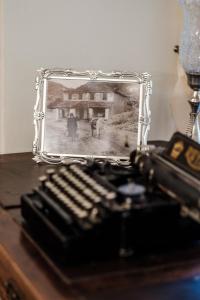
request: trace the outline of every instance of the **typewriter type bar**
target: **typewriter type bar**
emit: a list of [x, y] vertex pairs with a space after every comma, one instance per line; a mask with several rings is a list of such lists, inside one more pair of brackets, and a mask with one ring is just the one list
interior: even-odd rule
[[164, 151], [160, 153], [153, 152], [148, 154], [139, 155], [137, 158], [137, 163], [140, 173], [148, 180], [151, 185], [159, 186], [162, 191], [180, 203], [183, 215], [188, 216], [200, 224], [200, 145], [183, 134], [177, 132], [172, 137]]

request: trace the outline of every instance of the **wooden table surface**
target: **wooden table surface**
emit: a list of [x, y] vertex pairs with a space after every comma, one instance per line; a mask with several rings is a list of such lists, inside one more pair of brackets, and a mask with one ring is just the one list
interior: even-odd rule
[[42, 299], [80, 299], [97, 300], [104, 299], [115, 300], [119, 299], [126, 300], [130, 299], [143, 300], [173, 299], [178, 300], [200, 299], [200, 244], [196, 243], [192, 245], [177, 249], [173, 249], [160, 253], [149, 253], [126, 260], [120, 259], [116, 259], [100, 262], [91, 261], [86, 263], [78, 264], [74, 263], [69, 266], [59, 266], [46, 255], [35, 243], [27, 233], [23, 230], [21, 225], [22, 219], [20, 213], [20, 195], [30, 191], [37, 183], [38, 176], [41, 175], [48, 166], [44, 164], [39, 165], [34, 162], [30, 153], [20, 154], [0, 155], [0, 203], [2, 208], [0, 210], [0, 245], [14, 261], [24, 275], [38, 293], [42, 295]]

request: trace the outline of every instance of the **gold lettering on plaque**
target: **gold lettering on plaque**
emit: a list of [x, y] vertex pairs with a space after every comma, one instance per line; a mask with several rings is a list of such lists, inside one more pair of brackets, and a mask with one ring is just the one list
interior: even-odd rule
[[170, 155], [173, 159], [177, 160], [175, 159], [179, 159], [178, 158], [184, 149], [184, 143], [181, 141], [179, 141], [175, 143], [171, 151]]
[[185, 154], [186, 160], [188, 164], [192, 169], [196, 171], [200, 171], [200, 151], [196, 149], [191, 146], [190, 146]]

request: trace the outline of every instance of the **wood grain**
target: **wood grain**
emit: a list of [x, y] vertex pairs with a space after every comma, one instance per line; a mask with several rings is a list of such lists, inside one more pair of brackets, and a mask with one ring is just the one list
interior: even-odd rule
[[11, 206], [20, 204], [20, 197], [22, 193], [26, 193], [32, 190], [33, 187], [37, 184], [37, 180], [40, 175], [43, 174], [44, 170], [48, 167], [46, 164], [36, 164], [32, 159], [33, 155], [30, 153], [25, 153], [23, 154], [14, 154], [0, 155], [0, 202], [2, 206]]

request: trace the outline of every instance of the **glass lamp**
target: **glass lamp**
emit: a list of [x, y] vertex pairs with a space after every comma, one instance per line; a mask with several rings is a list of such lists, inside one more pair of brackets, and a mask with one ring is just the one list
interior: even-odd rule
[[183, 67], [185, 71], [187, 76], [188, 84], [194, 91], [193, 96], [189, 101], [191, 107], [190, 120], [189, 125], [187, 131], [187, 135], [195, 140], [200, 144], [200, 0], [180, 0], [180, 3], [183, 9], [184, 17], [184, 25], [180, 43], [180, 60]]

